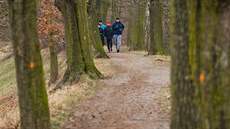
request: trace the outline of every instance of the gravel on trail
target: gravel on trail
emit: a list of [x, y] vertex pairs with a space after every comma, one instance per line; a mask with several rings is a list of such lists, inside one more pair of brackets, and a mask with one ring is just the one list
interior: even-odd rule
[[104, 86], [98, 90], [93, 98], [85, 101], [81, 102], [74, 107], [71, 115], [67, 121], [64, 127], [66, 129], [169, 129], [169, 111], [162, 110], [162, 107], [168, 109], [170, 102], [164, 102], [169, 100], [168, 99], [166, 94], [163, 98], [162, 96], [167, 88], [169, 93], [170, 71], [170, 62], [168, 61], [158, 60], [154, 59], [150, 56], [145, 56], [142, 54], [137, 54], [129, 52], [123, 52], [119, 53], [110, 53], [108, 54], [111, 58], [112, 63], [117, 71], [115, 75], [109, 79], [101, 80], [100, 83]]

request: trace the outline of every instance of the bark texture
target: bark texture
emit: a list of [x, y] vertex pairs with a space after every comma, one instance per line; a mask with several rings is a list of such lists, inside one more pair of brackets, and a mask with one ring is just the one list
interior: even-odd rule
[[230, 128], [230, 110], [229, 99], [230, 80], [229, 76], [230, 76], [229, 68], [230, 64], [230, 16], [230, 6], [229, 1], [221, 0], [223, 1], [215, 0], [197, 0], [193, 1], [179, 0], [174, 0], [172, 4], [173, 7], [172, 12], [172, 45], [171, 49], [172, 59], [171, 79], [172, 83], [172, 92], [173, 100], [172, 102], [171, 129], [226, 129]]
[[169, 44], [170, 38], [170, 14], [171, 0], [162, 0], [162, 13], [163, 29], [163, 39], [165, 51], [165, 54], [169, 55], [170, 53], [170, 42]]
[[147, 3], [146, 7], [146, 11], [145, 14], [146, 12], [145, 17], [145, 47], [148, 51], [150, 48], [150, 0], [147, 0], [146, 5]]
[[101, 20], [106, 21], [107, 13], [109, 6], [109, 1], [107, 0], [89, 0], [88, 3], [88, 7], [89, 21], [90, 37], [90, 41], [93, 45], [95, 49], [96, 53], [96, 58], [109, 58], [109, 56], [105, 53], [100, 36], [97, 25], [98, 25], [98, 21]]
[[166, 52], [164, 45], [163, 38], [163, 29], [162, 12], [162, 2], [161, 4], [160, 0], [150, 0], [150, 39], [151, 37], [150, 44], [150, 49], [148, 50], [148, 54], [150, 55], [154, 55], [158, 53], [161, 54], [165, 54]]
[[56, 0], [56, 4], [61, 10], [64, 19], [65, 29], [65, 37], [67, 44], [67, 70], [62, 80], [59, 84], [68, 83], [75, 83], [79, 80], [81, 75], [83, 74], [87, 74], [91, 77], [95, 79], [99, 78], [103, 78], [102, 74], [99, 72], [95, 66], [92, 56], [90, 45], [90, 41], [88, 23], [88, 19], [86, 1], [84, 0], [64, 0], [62, 1]]
[[20, 113], [21, 129], [51, 129], [50, 124], [49, 109], [46, 89], [43, 69], [39, 43], [36, 24], [37, 13], [36, 6], [36, 1], [26, 0], [9, 0], [11, 25], [13, 34], [13, 42], [15, 55], [15, 59], [17, 80]]
[[147, 1], [135, 0], [132, 1], [133, 6], [131, 14], [132, 14], [129, 22], [128, 35], [128, 44], [130, 48], [130, 50], [145, 50], [145, 22]]
[[50, 39], [49, 47], [50, 55], [50, 76], [49, 85], [53, 84], [54, 83], [58, 80], [58, 59], [57, 54], [58, 54], [56, 46], [57, 45], [56, 41], [52, 39], [52, 35], [51, 33], [49, 37]]

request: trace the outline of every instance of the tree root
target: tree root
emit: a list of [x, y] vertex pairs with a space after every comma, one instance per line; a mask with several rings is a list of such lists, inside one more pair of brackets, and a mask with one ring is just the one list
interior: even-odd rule
[[101, 58], [106, 59], [110, 59], [110, 57], [106, 54], [100, 54], [100, 53], [96, 55], [95, 58], [97, 59]]
[[72, 85], [78, 83], [82, 75], [85, 74], [90, 75], [88, 76], [92, 79], [103, 79], [105, 78], [95, 67], [94, 69], [89, 71], [86, 73], [79, 73], [71, 72], [73, 73], [67, 72], [66, 72], [62, 79], [58, 82], [56, 86], [50, 91], [50, 93], [54, 93], [55, 92], [59, 89], [60, 89], [65, 86], [70, 85]]
[[48, 85], [49, 87], [54, 84], [58, 81], [58, 77], [56, 76], [57, 77], [53, 77], [53, 78], [49, 80]]
[[80, 78], [83, 73], [72, 73], [66, 72], [62, 79], [58, 82], [56, 86], [50, 91], [52, 93], [58, 90], [59, 89], [60, 89], [64, 86], [68, 85], [72, 85], [78, 83], [80, 79]]
[[87, 74], [91, 77], [89, 78], [96, 79], [104, 79], [105, 77], [95, 68], [92, 69], [88, 71], [87, 70]]

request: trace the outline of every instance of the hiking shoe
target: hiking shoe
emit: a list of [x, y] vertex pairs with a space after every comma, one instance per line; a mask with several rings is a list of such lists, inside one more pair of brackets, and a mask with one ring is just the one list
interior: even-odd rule
[[118, 53], [121, 51], [118, 49], [117, 52]]

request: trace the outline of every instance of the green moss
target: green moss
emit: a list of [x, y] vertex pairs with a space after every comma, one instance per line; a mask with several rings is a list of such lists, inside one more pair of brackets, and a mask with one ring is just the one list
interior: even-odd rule
[[4, 61], [0, 62], [0, 71], [3, 71], [0, 74], [0, 92], [1, 96], [9, 95], [12, 91], [16, 91], [16, 80], [15, 69], [14, 62], [13, 58], [9, 58], [11, 59], [8, 59]]
[[[57, 87], [53, 89], [55, 90], [59, 88], [63, 85], [67, 83], [70, 84], [75, 83], [79, 81], [81, 75], [85, 73], [93, 77], [94, 78], [101, 78], [102, 74], [97, 70], [94, 64], [91, 50], [90, 37], [90, 32], [89, 28], [88, 21], [87, 9], [89, 9], [89, 7], [87, 8], [85, 0], [81, 0], [79, 1], [61, 1], [62, 7], [62, 13], [65, 20], [65, 35], [67, 43], [68, 48], [67, 53], [68, 60], [67, 61], [67, 69], [62, 80], [57, 86]], [[104, 49], [99, 49], [102, 50]]]
[[[188, 10], [189, 15], [188, 20], [184, 19], [181, 19], [176, 22], [180, 23], [181, 20], [183, 20], [184, 24], [183, 26], [178, 26], [175, 21], [173, 25], [173, 34], [179, 34], [173, 37], [173, 49], [176, 50], [172, 53], [173, 63], [172, 70], [173, 76], [172, 74], [173, 92], [173, 96], [172, 113], [174, 118], [172, 120], [172, 127], [176, 129], [181, 128], [179, 127], [185, 128], [189, 127], [203, 129], [209, 128], [213, 129], [218, 128], [229, 128], [229, 103], [227, 97], [225, 96], [229, 94], [229, 73], [225, 71], [227, 70], [222, 61], [223, 55], [225, 50], [230, 51], [225, 48], [221, 39], [225, 38], [221, 34], [221, 28], [220, 30], [221, 23], [220, 10], [225, 8], [220, 8], [218, 1], [188, 1], [187, 4], [188, 9], [184, 9], [182, 13]], [[183, 46], [181, 39], [186, 38], [181, 36], [186, 36], [177, 32], [180, 32], [177, 27], [184, 27], [188, 24], [189, 33], [188, 34], [189, 41], [188, 46]], [[174, 77], [175, 72], [179, 76], [185, 72], [189, 72], [185, 75], [189, 78], [183, 81], [180, 78]], [[183, 0], [175, 2], [180, 2], [177, 6], [173, 5], [177, 11], [180, 11], [181, 7], [185, 4]], [[189, 116], [181, 116], [177, 109], [181, 109], [182, 108], [188, 112]], [[189, 59], [189, 64], [186, 66], [182, 66], [183, 62], [186, 62], [185, 59]], [[174, 20], [177, 18], [179, 13], [177, 14], [174, 12], [173, 16]], [[186, 102], [189, 100], [191, 104], [188, 109]], [[187, 101], [176, 101], [181, 98], [183, 98]], [[178, 119], [177, 118], [181, 119], [180, 123], [176, 124]], [[204, 76], [204, 80], [200, 78], [201, 75]], [[186, 93], [187, 95], [180, 94], [180, 92]], [[184, 18], [185, 14], [178, 18]], [[188, 53], [184, 52], [187, 50], [184, 48], [188, 48]], [[184, 71], [182, 72], [177, 68], [180, 68]], [[181, 57], [185, 60], [177, 59]], [[187, 43], [185, 40], [183, 43]], [[192, 110], [193, 114], [190, 114]], [[190, 92], [186, 91], [189, 89]], [[183, 84], [178, 82], [183, 82]], [[228, 80], [228, 83], [225, 81]], [[177, 72], [175, 70], [176, 68]]]
[[89, 13], [89, 18], [90, 16], [89, 23], [90, 23], [89, 26], [90, 44], [92, 44], [93, 45], [95, 49], [97, 54], [96, 58], [109, 58], [109, 56], [105, 53], [100, 36], [97, 26], [99, 20], [106, 20], [108, 7], [109, 1], [105, 0], [91, 0], [91, 8], [90, 6], [91, 11]]
[[145, 50], [145, 18], [145, 9], [147, 5], [146, 1], [142, 1], [142, 2], [135, 3], [134, 7], [131, 13], [132, 13], [130, 20], [128, 31], [128, 43], [131, 51], [132, 50]]
[[13, 36], [13, 44], [14, 46], [16, 70], [19, 102], [21, 129], [32, 128], [37, 129], [39, 128], [50, 129], [49, 109], [45, 83], [43, 70], [39, 44], [36, 22], [37, 16], [36, 17], [37, 12], [36, 7], [37, 2], [35, 1], [26, 0], [22, 2], [22, 0], [18, 1], [11, 0], [9, 6], [10, 4], [11, 25]]
[[164, 55], [162, 54], [166, 54], [167, 49], [164, 47], [163, 36], [163, 30], [162, 13], [162, 3], [158, 0], [151, 0], [150, 3], [150, 34], [151, 40], [149, 52], [149, 55], [153, 55], [158, 53], [159, 54]]

